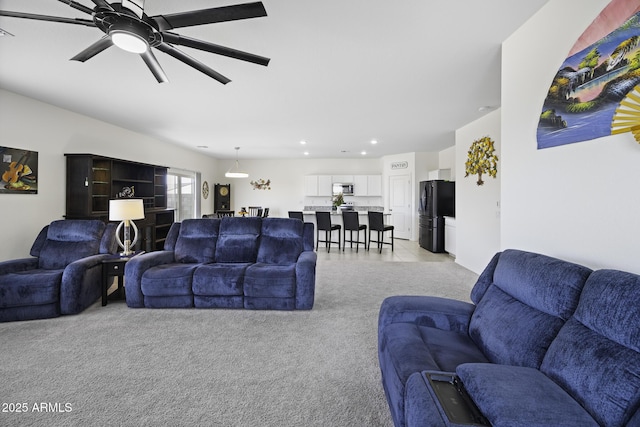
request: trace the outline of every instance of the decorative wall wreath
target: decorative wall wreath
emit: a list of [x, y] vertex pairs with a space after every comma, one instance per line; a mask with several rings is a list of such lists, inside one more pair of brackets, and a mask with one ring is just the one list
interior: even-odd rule
[[497, 174], [497, 166], [498, 158], [495, 154], [494, 142], [488, 135], [473, 142], [468, 152], [468, 159], [465, 164], [465, 177], [478, 174], [477, 186], [485, 184], [481, 177], [483, 173], [495, 178]]

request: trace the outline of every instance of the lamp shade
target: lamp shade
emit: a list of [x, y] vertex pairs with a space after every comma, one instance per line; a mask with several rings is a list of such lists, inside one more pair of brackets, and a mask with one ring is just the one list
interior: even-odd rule
[[238, 158], [238, 151], [241, 147], [235, 147], [236, 153], [236, 158], [234, 166], [233, 166], [225, 173], [225, 177], [230, 178], [246, 178], [249, 176], [247, 172], [242, 172], [240, 169]]
[[144, 208], [142, 199], [117, 199], [109, 201], [109, 221], [135, 220], [144, 218]]

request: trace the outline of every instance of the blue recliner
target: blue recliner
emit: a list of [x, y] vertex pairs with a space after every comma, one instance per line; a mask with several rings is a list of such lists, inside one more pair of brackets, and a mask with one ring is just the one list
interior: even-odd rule
[[101, 297], [102, 269], [102, 260], [110, 256], [116, 250], [115, 225], [96, 220], [57, 220], [44, 227], [37, 237], [30, 251], [31, 258], [25, 258], [0, 262], [0, 321], [26, 320], [56, 317], [62, 314], [78, 314]]

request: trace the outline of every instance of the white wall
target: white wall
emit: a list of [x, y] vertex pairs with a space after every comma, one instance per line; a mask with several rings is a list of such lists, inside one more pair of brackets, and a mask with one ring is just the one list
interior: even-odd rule
[[449, 169], [451, 172], [451, 180], [454, 181], [456, 180], [456, 145], [447, 149], [443, 150], [438, 153], [438, 169]]
[[640, 147], [630, 133], [541, 150], [536, 150], [536, 129], [541, 108], [552, 79], [578, 37], [609, 2], [605, 0], [583, 0], [579, 1], [551, 0], [538, 13], [503, 44], [502, 95], [502, 215], [501, 248], [519, 248], [548, 254], [587, 265], [593, 268], [615, 268], [640, 273], [640, 230], [638, 186], [640, 182]]
[[[38, 152], [38, 195], [19, 194], [0, 194], [0, 204], [2, 208], [0, 260], [27, 257], [34, 239], [43, 226], [57, 219], [62, 219], [65, 212], [66, 184], [66, 160], [63, 153], [88, 153], [197, 171], [202, 173], [203, 180], [211, 181], [216, 172], [216, 159], [172, 145], [28, 98], [0, 89], [0, 145], [17, 148], [22, 148]], [[213, 201], [210, 197], [202, 203], [203, 209]]]
[[[456, 145], [455, 150], [456, 164], [460, 167], [456, 168], [456, 262], [479, 274], [484, 268], [494, 254], [500, 250], [500, 189], [502, 177], [503, 160], [500, 151], [501, 142], [500, 127], [500, 110], [496, 110], [456, 131]], [[494, 141], [495, 153], [498, 157], [498, 171], [496, 179], [483, 174], [484, 185], [477, 186], [477, 175], [465, 177], [465, 165], [468, 155], [468, 150], [474, 141], [487, 135]]]

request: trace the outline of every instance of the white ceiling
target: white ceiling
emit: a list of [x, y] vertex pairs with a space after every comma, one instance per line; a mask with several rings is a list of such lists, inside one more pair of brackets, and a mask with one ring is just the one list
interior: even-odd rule
[[[417, 0], [263, 0], [267, 17], [178, 29], [173, 32], [271, 58], [267, 67], [186, 48], [179, 48], [233, 80], [225, 86], [160, 51], [154, 52], [170, 81], [159, 85], [139, 56], [112, 47], [84, 63], [68, 60], [103, 36], [97, 28], [59, 23], [0, 17], [0, 27], [15, 37], [0, 37], [0, 87], [165, 141], [189, 147], [217, 158], [234, 158], [236, 145], [240, 147], [239, 158], [361, 158], [363, 149], [369, 158], [405, 152], [437, 151], [454, 145], [454, 130], [486, 114], [479, 107], [500, 105], [500, 44], [544, 4], [547, 0], [465, 0], [449, 1]], [[0, 0], [0, 9], [74, 18], [92, 18], [58, 0]], [[150, 16], [249, 2], [224, 0], [146, 0], [145, 11]], [[94, 5], [90, 0], [76, 0], [92, 9]]]

